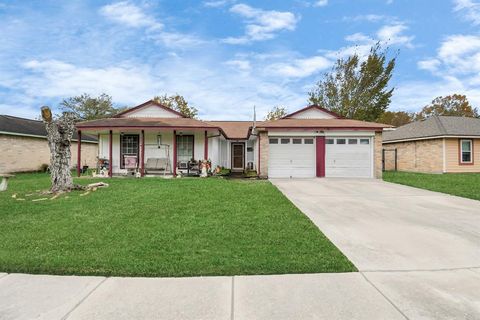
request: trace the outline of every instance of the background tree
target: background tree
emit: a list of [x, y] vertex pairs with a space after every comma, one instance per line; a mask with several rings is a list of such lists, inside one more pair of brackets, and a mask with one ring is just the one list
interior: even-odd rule
[[379, 123], [388, 124], [398, 127], [409, 123], [413, 121], [414, 117], [414, 114], [403, 111], [387, 111], [382, 114], [378, 120]]
[[112, 101], [112, 97], [106, 94], [101, 94], [97, 97], [92, 97], [88, 94], [84, 93], [83, 95], [68, 98], [63, 100], [60, 104], [60, 109], [65, 112], [73, 113], [76, 119], [82, 121], [111, 117], [122, 110], [124, 108], [117, 108], [113, 107]]
[[316, 85], [309, 93], [309, 103], [321, 106], [348, 118], [367, 121], [378, 121], [389, 105], [394, 88], [388, 88], [388, 83], [392, 76], [396, 61], [396, 57], [387, 60], [388, 49], [383, 49], [379, 43], [372, 47], [368, 56], [363, 62], [357, 53], [345, 59], [341, 58], [337, 60], [331, 71], [325, 74], [323, 80], [319, 81]]
[[268, 112], [265, 118], [265, 120], [269, 121], [270, 120], [276, 120], [283, 117], [287, 115], [287, 111], [286, 107], [279, 106], [275, 106]]
[[154, 96], [153, 100], [173, 110], [177, 111], [190, 118], [195, 118], [198, 114], [198, 109], [192, 106], [186, 101], [184, 97], [178, 94], [167, 96], [166, 94], [162, 96]]
[[432, 100], [431, 104], [426, 106], [419, 112], [415, 116], [415, 120], [421, 120], [435, 115], [440, 116], [450, 116], [473, 117], [479, 118], [478, 108], [473, 108], [470, 104], [466, 96], [458, 94], [452, 94], [444, 97], [440, 96]]

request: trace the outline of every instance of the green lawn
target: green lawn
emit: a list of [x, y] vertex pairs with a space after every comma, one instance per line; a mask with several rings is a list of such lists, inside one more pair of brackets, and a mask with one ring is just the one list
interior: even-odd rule
[[[35, 190], [48, 189], [50, 180], [46, 174], [22, 174], [12, 179], [8, 191], [0, 194], [0, 272], [124, 276], [181, 276], [343, 272], [356, 271], [355, 267], [298, 209], [267, 181], [230, 180], [209, 178], [160, 179], [156, 178], [136, 179], [105, 179], [111, 186], [80, 197], [81, 192], [74, 192], [56, 199], [35, 202], [31, 200], [42, 196], [24, 196]], [[86, 184], [96, 180], [81, 178], [76, 182]], [[18, 198], [27, 199], [22, 201], [11, 197], [16, 193]]]
[[386, 181], [420, 188], [445, 193], [472, 199], [480, 200], [480, 174], [475, 173], [455, 174], [429, 174], [402, 172], [383, 172], [383, 179]]

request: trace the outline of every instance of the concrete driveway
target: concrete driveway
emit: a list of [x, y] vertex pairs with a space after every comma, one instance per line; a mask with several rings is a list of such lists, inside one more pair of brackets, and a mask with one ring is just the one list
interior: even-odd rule
[[476, 201], [371, 179], [307, 179], [301, 180], [280, 179], [272, 181], [288, 198], [312, 220], [320, 229], [358, 268], [362, 275], [402, 312], [407, 317], [414, 319], [444, 318], [453, 319], [480, 319], [480, 245], [480, 201]]

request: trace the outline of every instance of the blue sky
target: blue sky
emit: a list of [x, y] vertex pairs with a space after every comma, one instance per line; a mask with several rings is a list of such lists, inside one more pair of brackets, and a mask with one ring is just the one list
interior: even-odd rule
[[458, 93], [466, 94], [475, 106], [480, 106], [480, 0], [409, 1], [405, 0], [322, 0], [246, 1], [224, 0], [187, 1], [0, 1], [0, 113], [34, 118], [38, 116], [40, 106], [47, 104], [55, 108], [63, 98], [86, 92], [95, 95], [105, 92], [120, 106], [137, 105], [159, 94], [182, 94], [199, 109], [201, 119], [251, 120], [253, 104], [262, 118], [272, 106], [282, 105], [293, 111], [306, 105], [308, 91], [331, 67], [336, 59], [356, 52], [363, 56], [374, 42], [380, 41], [391, 48], [392, 53], [401, 51], [391, 85], [396, 87], [390, 109], [416, 111], [437, 96]]

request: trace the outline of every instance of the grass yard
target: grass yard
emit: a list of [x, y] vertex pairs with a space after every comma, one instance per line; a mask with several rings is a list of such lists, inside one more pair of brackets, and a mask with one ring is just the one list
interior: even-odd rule
[[[10, 180], [9, 191], [0, 193], [0, 272], [121, 276], [182, 276], [343, 272], [356, 271], [355, 267], [298, 209], [267, 181], [186, 178], [182, 179], [103, 179], [111, 186], [80, 197], [81, 192], [74, 192], [53, 200], [30, 201], [43, 196], [25, 196], [32, 192], [49, 188], [49, 177], [44, 174], [21, 174]], [[84, 185], [98, 180], [82, 178], [75, 181]], [[25, 200], [12, 199], [13, 194]]]
[[420, 188], [449, 194], [476, 200], [480, 200], [480, 174], [475, 173], [455, 174], [428, 174], [420, 173], [398, 172], [383, 172], [383, 179], [386, 181], [411, 186]]

